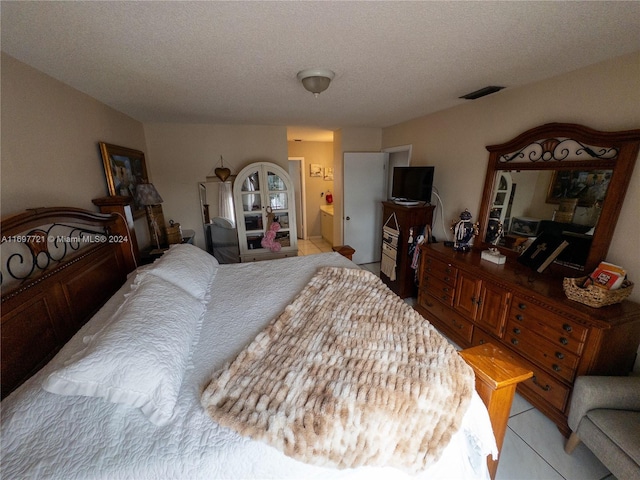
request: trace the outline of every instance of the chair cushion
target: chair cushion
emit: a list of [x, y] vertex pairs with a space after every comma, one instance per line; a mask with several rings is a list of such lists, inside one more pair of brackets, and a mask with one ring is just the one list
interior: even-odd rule
[[[638, 475], [640, 462], [640, 437], [638, 433], [640, 429], [640, 412], [625, 410], [594, 409], [588, 412], [586, 418], [580, 424], [580, 436], [584, 442], [615, 475], [615, 468], [610, 467], [611, 462], [624, 464], [630, 460], [635, 463], [635, 475]], [[608, 451], [605, 457], [611, 456], [615, 457], [614, 450], [627, 455], [629, 459], [604, 458], [600, 455], [605, 453], [601, 450]], [[598, 440], [597, 430], [606, 436], [614, 445], [607, 447], [601, 443], [603, 439]]]

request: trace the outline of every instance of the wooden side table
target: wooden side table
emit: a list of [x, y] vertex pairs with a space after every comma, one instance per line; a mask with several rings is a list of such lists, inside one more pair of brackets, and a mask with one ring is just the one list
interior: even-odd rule
[[[464, 359], [474, 370], [476, 377], [476, 390], [488, 409], [495, 438], [500, 456], [502, 453], [502, 447], [505, 435], [511, 407], [517, 384], [532, 377], [534, 372], [524, 367], [514, 356], [489, 343], [485, 343], [459, 352]], [[491, 479], [495, 478], [498, 462], [489, 457], [487, 461]]]

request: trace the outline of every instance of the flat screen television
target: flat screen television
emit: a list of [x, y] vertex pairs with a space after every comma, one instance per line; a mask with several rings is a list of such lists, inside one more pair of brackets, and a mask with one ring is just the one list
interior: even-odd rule
[[415, 166], [413, 167], [395, 167], [393, 171], [392, 196], [393, 200], [416, 202], [426, 202], [430, 203], [431, 199], [434, 171], [434, 166]]

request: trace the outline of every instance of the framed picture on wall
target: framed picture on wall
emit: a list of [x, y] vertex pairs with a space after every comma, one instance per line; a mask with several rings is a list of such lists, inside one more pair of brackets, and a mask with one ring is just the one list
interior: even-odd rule
[[147, 183], [148, 177], [144, 153], [140, 151], [101, 142], [99, 142], [108, 188], [109, 196], [128, 196], [133, 197], [132, 212], [135, 219], [145, 214], [144, 206], [138, 205], [135, 196], [136, 186], [140, 183]]
[[310, 177], [322, 177], [322, 166], [319, 164], [310, 164]]
[[333, 167], [325, 167], [324, 172], [324, 180], [327, 181], [333, 181], [334, 177], [334, 171]]

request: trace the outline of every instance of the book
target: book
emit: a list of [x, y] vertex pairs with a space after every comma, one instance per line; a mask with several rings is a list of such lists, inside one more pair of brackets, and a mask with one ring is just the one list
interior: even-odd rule
[[592, 285], [605, 289], [614, 290], [620, 287], [626, 277], [626, 272], [624, 268], [607, 262], [600, 262], [597, 268], [586, 279], [583, 285], [585, 287]]
[[561, 237], [542, 232], [516, 260], [522, 264], [540, 273], [544, 271], [570, 243]]

